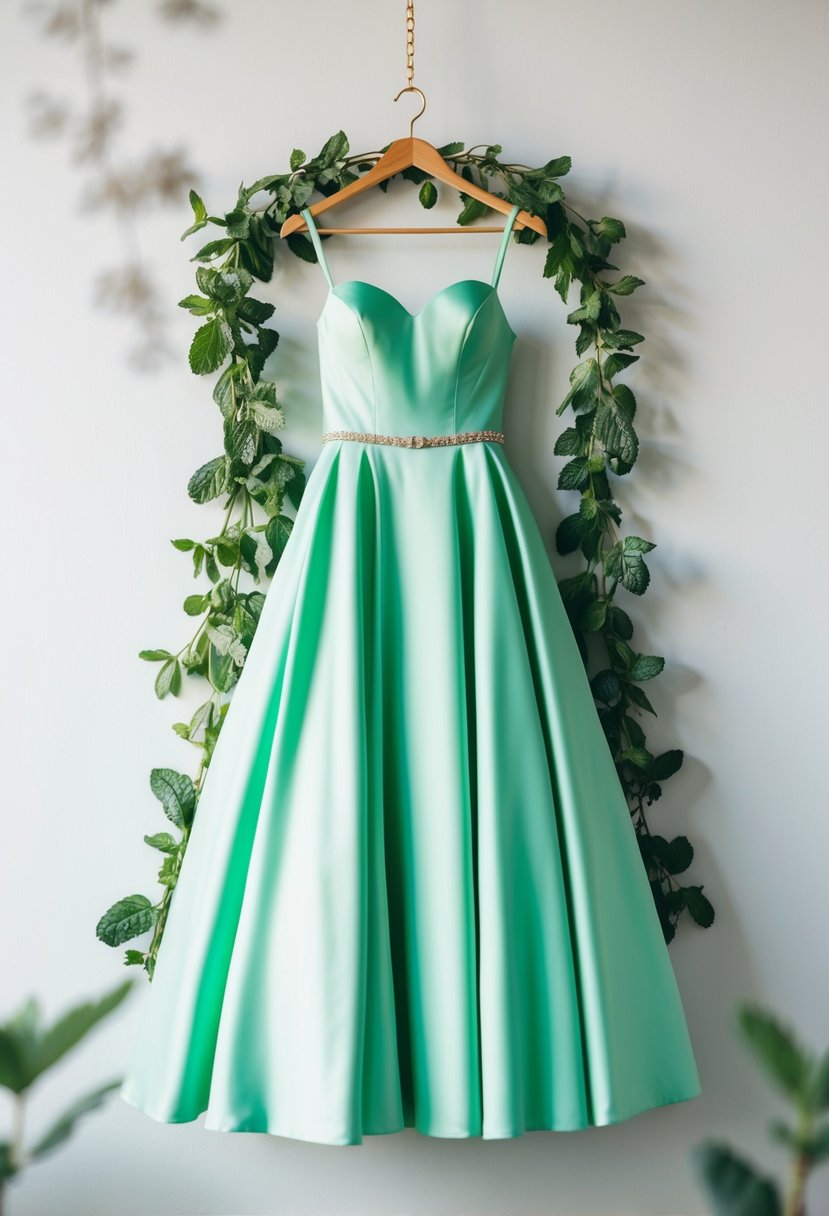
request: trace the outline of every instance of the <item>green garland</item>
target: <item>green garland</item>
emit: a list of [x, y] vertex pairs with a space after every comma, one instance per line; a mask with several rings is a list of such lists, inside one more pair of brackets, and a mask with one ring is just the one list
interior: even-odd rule
[[[276, 248], [286, 244], [291, 253], [311, 263], [317, 260], [311, 240], [303, 232], [278, 240], [282, 222], [308, 205], [314, 192], [330, 195], [373, 167], [384, 150], [350, 157], [347, 136], [340, 130], [310, 159], [299, 149], [291, 154], [289, 171], [241, 187], [234, 208], [222, 217], [210, 216], [198, 194], [191, 192], [194, 220], [181, 239], [213, 223], [223, 232], [195, 253], [197, 293], [179, 303], [201, 321], [188, 352], [191, 369], [200, 376], [221, 371], [212, 394], [223, 418], [224, 451], [192, 474], [187, 491], [197, 504], [224, 498], [225, 515], [219, 533], [205, 540], [175, 539], [173, 546], [191, 554], [194, 576], [207, 575], [208, 589], [184, 599], [184, 612], [200, 619], [194, 634], [178, 651], [141, 650], [141, 658], [160, 665], [154, 685], [159, 698], [180, 693], [183, 675], [206, 678], [212, 691], [187, 722], [175, 723], [174, 730], [201, 752], [196, 778], [168, 769], [154, 769], [149, 785], [178, 834], [158, 832], [144, 840], [164, 855], [158, 878], [164, 889], [157, 901], [136, 894], [116, 902], [97, 923], [98, 938], [114, 947], [150, 932], [147, 949], [127, 949], [126, 964], [142, 965], [151, 976], [210, 758], [259, 619], [265, 595], [256, 586], [272, 576], [286, 544], [305, 485], [304, 461], [286, 452], [278, 435], [286, 420], [273, 383], [261, 375], [280, 337], [268, 324], [275, 307], [250, 295], [254, 282], [271, 280]], [[590, 680], [598, 710], [625, 791], [666, 940], [670, 940], [684, 911], [699, 925], [710, 926], [715, 914], [700, 885], [684, 885], [676, 878], [690, 866], [694, 850], [684, 834], [669, 840], [650, 831], [645, 813], [683, 761], [677, 748], [655, 756], [647, 747], [640, 713], [656, 713], [641, 684], [662, 672], [664, 658], [635, 651], [632, 620], [615, 599], [619, 586], [638, 596], [647, 590], [650, 574], [643, 558], [655, 545], [639, 536], [620, 536], [621, 511], [614, 499], [611, 477], [629, 474], [638, 456], [634, 394], [615, 378], [639, 358], [632, 351], [643, 335], [622, 327], [615, 299], [629, 295], [644, 282], [630, 273], [608, 282], [604, 272], [618, 270], [606, 259], [626, 233], [621, 220], [605, 217], [597, 221], [582, 218], [566, 201], [559, 179], [570, 170], [570, 157], [559, 157], [538, 168], [500, 161], [501, 146], [448, 144], [439, 151], [461, 175], [546, 220], [548, 246], [543, 270], [566, 305], [572, 283], [580, 283], [580, 305], [566, 320], [577, 328], [576, 351], [581, 360], [570, 375], [570, 389], [556, 413], [571, 409], [576, 419], [559, 436], [553, 451], [569, 458], [561, 470], [557, 487], [580, 493], [579, 508], [557, 528], [556, 545], [562, 555], [580, 550], [586, 569], [558, 583], [584, 662], [588, 665], [587, 634], [601, 639], [607, 662]], [[422, 206], [431, 209], [439, 196], [433, 179], [412, 167], [397, 175], [417, 185]], [[462, 192], [458, 224], [467, 226], [490, 212], [488, 206]], [[539, 234], [524, 227], [513, 234], [517, 243], [534, 244]], [[257, 208], [251, 201], [264, 193], [269, 201]], [[253, 579], [253, 588], [240, 585], [243, 572]]]

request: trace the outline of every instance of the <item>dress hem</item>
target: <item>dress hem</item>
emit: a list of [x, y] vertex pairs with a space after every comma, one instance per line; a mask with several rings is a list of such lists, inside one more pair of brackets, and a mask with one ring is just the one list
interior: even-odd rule
[[368, 1137], [394, 1135], [411, 1129], [426, 1138], [469, 1140], [496, 1140], [517, 1139], [526, 1134], [537, 1132], [570, 1132], [585, 1131], [595, 1127], [613, 1126], [650, 1111], [672, 1106], [691, 1100], [701, 1094], [701, 1088], [678, 1096], [671, 1096], [604, 1115], [585, 1122], [561, 1122], [554, 1125], [543, 1123], [496, 1131], [486, 1129], [482, 1131], [429, 1129], [418, 1126], [416, 1122], [404, 1122], [398, 1126], [373, 1130], [365, 1130], [356, 1138], [293, 1130], [262, 1124], [246, 1126], [244, 1118], [230, 1123], [211, 1118], [206, 1108], [192, 1115], [162, 1115], [144, 1106], [122, 1093], [122, 1100], [161, 1124], [181, 1124], [194, 1122], [204, 1114], [208, 1114], [203, 1130], [228, 1134], [239, 1133], [260, 1134], [335, 1147], [359, 1146]]

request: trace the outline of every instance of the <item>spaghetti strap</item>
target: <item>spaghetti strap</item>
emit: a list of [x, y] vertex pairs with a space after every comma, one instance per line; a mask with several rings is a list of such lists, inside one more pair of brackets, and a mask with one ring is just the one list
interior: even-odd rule
[[520, 208], [520, 204], [515, 204], [509, 214], [503, 230], [502, 238], [494, 266], [491, 285], [497, 287], [508, 243], [511, 233], [515, 218]]
[[322, 243], [313, 218], [310, 209], [306, 208], [299, 211], [307, 223], [308, 231], [316, 252], [318, 260], [324, 272], [330, 287], [333, 289], [334, 283], [322, 247]]

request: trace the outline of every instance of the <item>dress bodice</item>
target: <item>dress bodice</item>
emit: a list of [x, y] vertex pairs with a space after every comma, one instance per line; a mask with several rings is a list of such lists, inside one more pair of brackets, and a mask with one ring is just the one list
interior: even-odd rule
[[302, 210], [319, 260], [329, 282], [329, 293], [317, 323], [324, 429], [364, 431], [400, 436], [409, 434], [442, 435], [484, 429], [500, 430], [514, 335], [496, 290], [505, 251], [518, 208], [516, 204], [508, 215], [490, 284], [476, 278], [457, 281], [437, 291], [415, 315], [383, 288], [360, 279], [334, 283], [322, 250], [322, 243], [309, 209]]

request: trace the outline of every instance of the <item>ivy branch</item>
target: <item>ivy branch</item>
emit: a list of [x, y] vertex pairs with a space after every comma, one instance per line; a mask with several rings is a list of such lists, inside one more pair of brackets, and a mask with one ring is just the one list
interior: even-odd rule
[[[200, 619], [194, 634], [179, 650], [143, 649], [139, 657], [160, 665], [154, 685], [159, 698], [180, 693], [184, 676], [206, 680], [211, 693], [187, 722], [174, 723], [174, 731], [201, 752], [194, 778], [170, 769], [153, 769], [149, 785], [178, 834], [159, 832], [144, 839], [164, 856], [159, 873], [160, 899], [135, 894], [115, 903], [98, 922], [98, 937], [116, 947], [149, 933], [146, 949], [128, 948], [125, 963], [140, 965], [152, 976], [168, 911], [210, 759], [261, 613], [265, 595], [256, 586], [272, 576], [288, 539], [305, 485], [304, 461], [284, 450], [280, 437], [286, 414], [264, 369], [280, 338], [270, 325], [275, 307], [250, 295], [255, 282], [270, 282], [277, 246], [312, 264], [317, 260], [312, 242], [304, 232], [277, 239], [283, 221], [308, 205], [315, 192], [329, 196], [372, 168], [386, 149], [351, 156], [344, 132], [329, 137], [316, 158], [294, 149], [286, 172], [240, 186], [234, 208], [220, 216], [210, 215], [202, 199], [192, 190], [193, 222], [181, 239], [214, 225], [222, 232], [195, 252], [197, 291], [179, 303], [200, 321], [189, 350], [190, 369], [199, 376], [220, 372], [212, 393], [223, 421], [223, 451], [192, 474], [187, 492], [198, 504], [224, 498], [224, 516], [219, 533], [205, 540], [175, 539], [176, 550], [191, 553], [194, 577], [207, 576], [207, 589], [184, 599], [184, 612]], [[693, 862], [693, 848], [684, 834], [669, 840], [649, 830], [647, 811], [682, 764], [683, 753], [676, 748], [656, 755], [647, 748], [641, 714], [657, 714], [641, 685], [663, 671], [664, 659], [635, 650], [631, 617], [615, 600], [618, 589], [641, 596], [650, 582], [644, 555], [655, 547], [652, 541], [620, 533], [621, 517], [611, 478], [628, 475], [638, 455], [633, 391], [615, 378], [640, 357], [631, 351], [644, 337], [622, 326], [615, 300], [632, 294], [644, 281], [628, 273], [612, 281], [605, 274], [619, 269], [606, 259], [626, 233], [620, 219], [586, 220], [566, 201], [560, 180], [570, 171], [570, 158], [562, 155], [537, 168], [501, 160], [501, 146], [452, 142], [438, 151], [464, 178], [545, 219], [548, 245], [543, 270], [566, 305], [573, 284], [580, 284], [579, 307], [566, 320], [578, 328], [575, 351], [581, 360], [570, 375], [570, 389], [556, 413], [571, 409], [576, 417], [555, 442], [555, 454], [570, 457], [559, 473], [558, 487], [580, 493], [579, 508], [560, 523], [555, 540], [561, 555], [581, 550], [586, 569], [558, 583], [585, 665], [589, 667], [587, 637], [594, 634], [607, 658], [590, 683], [629, 805], [666, 941], [671, 939], [683, 912], [707, 928], [715, 914], [700, 885], [684, 885], [679, 878]], [[431, 177], [413, 166], [396, 175], [418, 186], [421, 205], [430, 210], [438, 200], [438, 188]], [[458, 225], [469, 225], [489, 214], [489, 206], [461, 191]], [[517, 244], [535, 244], [539, 234], [523, 227], [512, 235]]]

